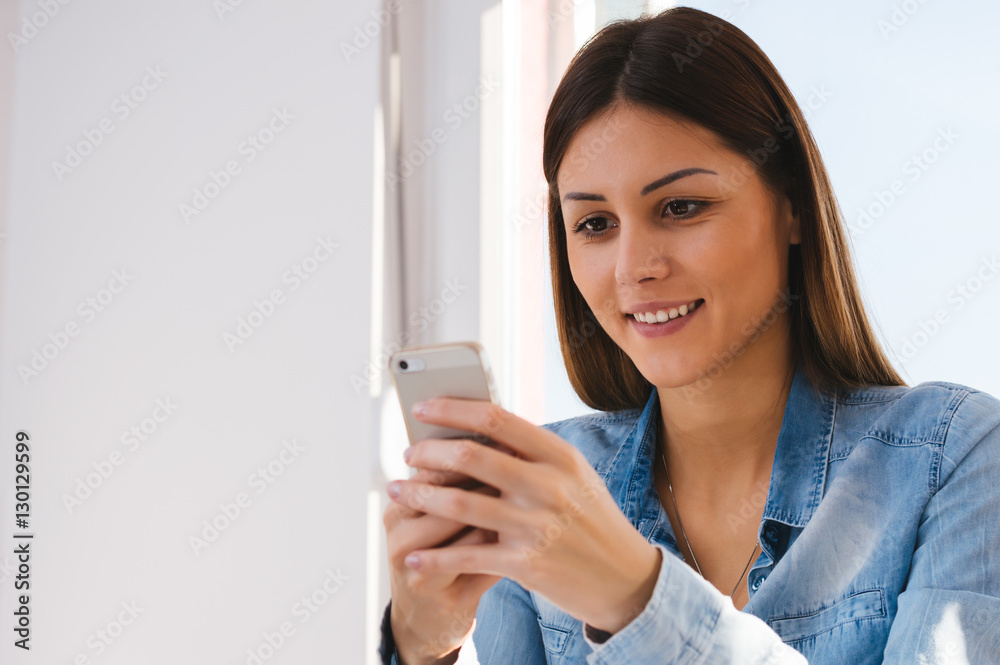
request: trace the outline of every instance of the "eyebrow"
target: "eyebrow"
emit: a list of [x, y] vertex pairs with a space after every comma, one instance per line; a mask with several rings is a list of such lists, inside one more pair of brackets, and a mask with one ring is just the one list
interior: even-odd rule
[[[655, 190], [665, 186], [685, 177], [696, 174], [705, 174], [718, 175], [716, 172], [706, 169], [698, 167], [693, 167], [676, 171], [665, 176], [645, 186], [641, 191], [641, 195], [644, 196]], [[573, 200], [576, 201], [606, 201], [604, 195], [572, 191], [567, 193], [563, 198], [563, 201]]]

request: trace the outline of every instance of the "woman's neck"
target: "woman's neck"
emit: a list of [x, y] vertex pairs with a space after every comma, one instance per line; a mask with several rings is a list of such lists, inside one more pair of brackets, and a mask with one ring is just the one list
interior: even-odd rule
[[744, 495], [764, 484], [765, 494], [784, 413], [795, 369], [795, 361], [790, 354], [780, 362], [754, 354], [739, 358], [716, 378], [689, 386], [658, 390], [661, 413], [660, 439], [675, 486], [684, 486], [686, 493], [709, 503], [731, 501], [735, 495]]

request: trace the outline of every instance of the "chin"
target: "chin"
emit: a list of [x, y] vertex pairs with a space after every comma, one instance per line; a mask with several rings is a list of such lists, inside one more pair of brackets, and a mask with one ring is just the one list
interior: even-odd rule
[[679, 388], [693, 384], [704, 378], [707, 362], [687, 357], [680, 358], [665, 358], [652, 362], [648, 358], [641, 364], [637, 363], [637, 367], [646, 380], [661, 389]]

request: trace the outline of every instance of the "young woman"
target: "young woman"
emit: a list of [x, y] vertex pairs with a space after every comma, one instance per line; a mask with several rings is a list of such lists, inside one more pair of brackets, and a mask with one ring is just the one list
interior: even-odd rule
[[680, 8], [606, 27], [576, 54], [554, 96], [545, 125], [544, 169], [549, 185], [551, 267], [562, 351], [572, 384], [584, 402], [604, 413], [537, 427], [488, 403], [442, 398], [416, 406], [417, 416], [429, 422], [483, 432], [499, 444], [496, 448], [461, 440], [423, 440], [406, 451], [416, 476], [389, 485], [392, 502], [385, 513], [393, 594], [383, 622], [384, 662], [417, 664], [479, 661], [482, 665], [729, 663], [1000, 663], [1000, 527], [1000, 400], [962, 385], [935, 382], [907, 388], [879, 348], [862, 306], [840, 217], [823, 163], [799, 108], [769, 60], [743, 32], [707, 13]]

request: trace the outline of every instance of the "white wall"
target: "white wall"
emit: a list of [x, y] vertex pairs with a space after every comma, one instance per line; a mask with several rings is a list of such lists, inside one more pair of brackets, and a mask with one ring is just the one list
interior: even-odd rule
[[[0, 423], [0, 564], [12, 563], [13, 533], [31, 533], [31, 653], [13, 647], [14, 576], [0, 571], [0, 661], [7, 663], [242, 663], [286, 622], [293, 631], [269, 663], [365, 663], [365, 524], [372, 430], [369, 396], [352, 391], [349, 377], [363, 368], [368, 356], [374, 117], [378, 77], [377, 0], [353, 2], [190, 0], [150, 3], [107, 0], [58, 4], [56, 13], [15, 50], [6, 37], [0, 45], [1, 72], [14, 73], [1, 104], [13, 110], [0, 129], [12, 136], [4, 188], [10, 188], [1, 254]], [[21, 429], [32, 435], [30, 529], [18, 529], [12, 520], [14, 436]], [[239, 170], [206, 209], [186, 222], [178, 209], [231, 160]], [[284, 299], [244, 343], [229, 349], [224, 336], [277, 289]], [[114, 127], [72, 172], [58, 178], [52, 165], [99, 127]], [[195, 553], [190, 540], [242, 494], [244, 508], [209, 546]], [[276, 110], [292, 119], [274, 121], [274, 140], [259, 154], [240, 147], [250, 134], [266, 133]], [[7, 2], [4, 35], [41, 10], [39, 2], [24, 0], [18, 17]], [[367, 26], [377, 38], [348, 61], [340, 47]], [[304, 595], [322, 601], [328, 570], [340, 575], [333, 592], [305, 623]], [[164, 419], [138, 446], [122, 441], [129, 427], [153, 429], [153, 415]], [[148, 88], [127, 115], [117, 99], [145, 81]], [[20, 375], [36, 350], [52, 356], [36, 375]], [[122, 602], [142, 609], [137, 618], [118, 633]], [[99, 486], [67, 509], [79, 479]], [[264, 486], [256, 469], [270, 465], [282, 474]], [[105, 292], [117, 271], [127, 273], [128, 286]], [[299, 286], [287, 270], [315, 268]], [[99, 313], [84, 304], [88, 298], [110, 299]], [[280, 463], [284, 441], [302, 448]], [[159, 399], [177, 405], [171, 416], [156, 410]], [[317, 255], [318, 237], [339, 246]], [[100, 629], [117, 637], [99, 651]], [[53, 334], [66, 348], [48, 347]], [[61, 339], [67, 325], [78, 334]]]

